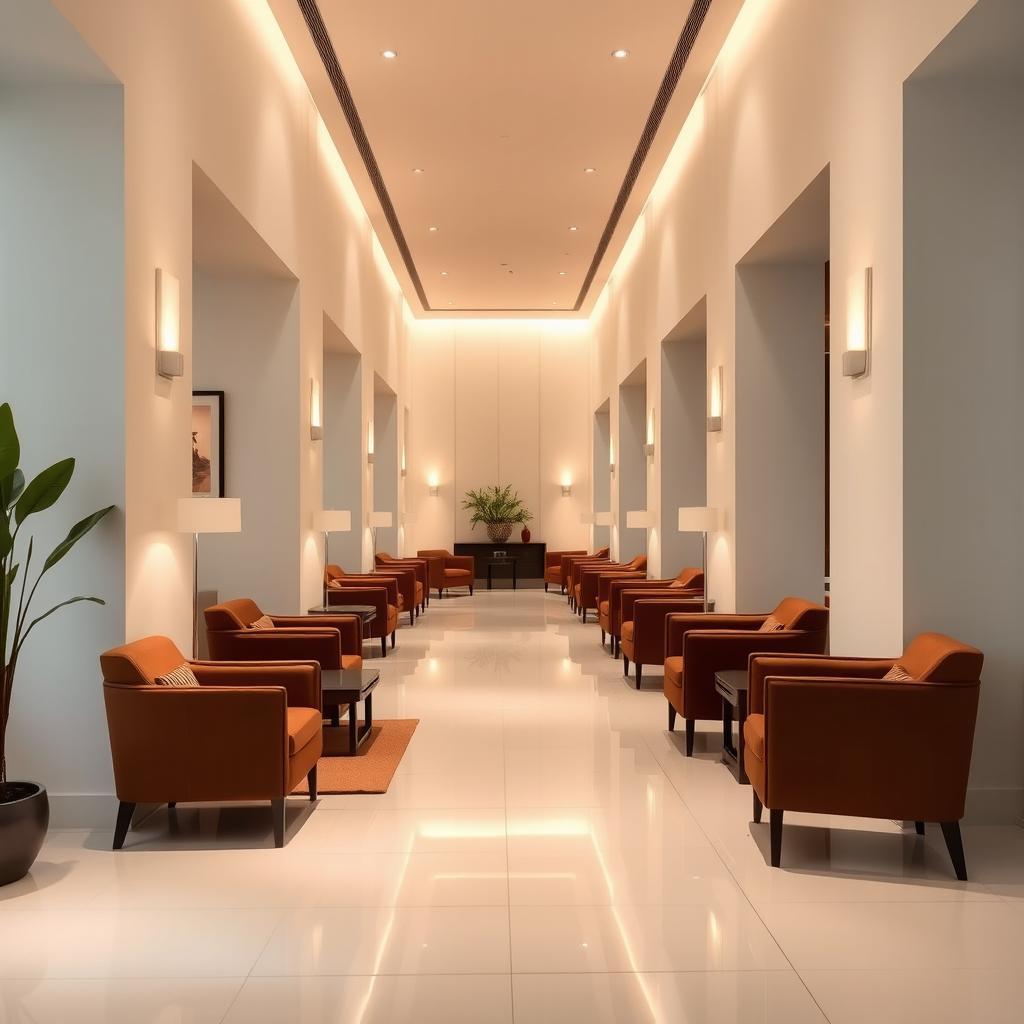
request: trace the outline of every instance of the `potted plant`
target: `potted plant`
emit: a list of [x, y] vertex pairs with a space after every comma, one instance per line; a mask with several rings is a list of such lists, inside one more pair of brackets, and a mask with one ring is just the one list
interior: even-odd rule
[[471, 523], [473, 528], [479, 523], [485, 524], [488, 536], [493, 543], [504, 543], [509, 539], [514, 525], [528, 523], [533, 517], [511, 486], [494, 485], [476, 490], [467, 491], [462, 505], [463, 509], [472, 511]]
[[76, 524], [45, 559], [30, 583], [33, 566], [33, 538], [18, 544], [28, 518], [55, 505], [73, 477], [75, 459], [63, 459], [39, 473], [28, 484], [19, 466], [21, 451], [10, 404], [0, 405], [0, 886], [21, 879], [31, 867], [45, 838], [49, 816], [46, 788], [37, 783], [7, 779], [6, 742], [15, 672], [26, 641], [40, 623], [62, 607], [82, 601], [104, 604], [99, 597], [74, 597], [65, 600], [30, 619], [31, 608], [40, 582], [100, 520], [110, 512], [113, 506], [99, 510]]

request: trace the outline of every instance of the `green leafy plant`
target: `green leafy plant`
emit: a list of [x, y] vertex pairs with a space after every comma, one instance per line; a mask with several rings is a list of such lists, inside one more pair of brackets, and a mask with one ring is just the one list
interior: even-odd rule
[[479, 522], [486, 525], [501, 524], [524, 524], [532, 520], [532, 516], [510, 484], [503, 486], [495, 485], [465, 492], [462, 508], [473, 512], [471, 519], [473, 529]]
[[99, 597], [71, 597], [30, 619], [30, 609], [41, 581], [114, 506], [103, 508], [75, 524], [45, 559], [30, 586], [34, 541], [31, 536], [22, 546], [18, 543], [27, 519], [54, 506], [70, 483], [76, 465], [73, 458], [64, 459], [43, 470], [28, 483], [19, 465], [22, 454], [10, 404], [4, 403], [0, 408], [0, 671], [0, 802], [10, 799], [7, 779], [6, 742], [15, 673], [24, 644], [37, 626], [59, 609], [80, 602], [104, 603]]

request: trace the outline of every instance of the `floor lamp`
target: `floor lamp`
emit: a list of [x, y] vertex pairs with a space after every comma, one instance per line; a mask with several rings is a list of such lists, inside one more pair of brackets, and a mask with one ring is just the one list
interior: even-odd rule
[[378, 528], [390, 528], [393, 523], [392, 513], [385, 511], [371, 511], [368, 516], [368, 525], [372, 528], [374, 564], [374, 569], [376, 566], [376, 541]]
[[351, 512], [347, 510], [322, 510], [315, 515], [315, 527], [323, 533], [324, 545], [323, 600], [323, 605], [326, 609], [328, 604], [327, 581], [327, 569], [329, 562], [329, 533], [334, 532], [351, 532]]
[[240, 498], [189, 497], [178, 499], [177, 522], [179, 532], [193, 534], [193, 604], [192, 627], [192, 658], [198, 659], [198, 543], [200, 534], [211, 533], [237, 533], [241, 531], [241, 511]]
[[704, 593], [703, 610], [706, 614], [708, 610], [708, 573], [707, 540], [708, 533], [718, 529], [719, 521], [719, 513], [717, 509], [708, 507], [678, 507], [678, 532], [697, 532], [702, 534], [702, 568], [704, 576]]

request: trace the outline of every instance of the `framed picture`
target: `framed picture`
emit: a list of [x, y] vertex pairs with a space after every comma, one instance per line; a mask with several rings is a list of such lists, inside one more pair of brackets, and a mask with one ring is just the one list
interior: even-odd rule
[[224, 391], [193, 391], [191, 435], [192, 457], [192, 496], [224, 497]]

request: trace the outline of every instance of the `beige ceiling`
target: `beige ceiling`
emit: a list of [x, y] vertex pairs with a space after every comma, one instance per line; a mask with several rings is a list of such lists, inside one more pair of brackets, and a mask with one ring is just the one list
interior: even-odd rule
[[[513, 4], [451, 0], [318, 0], [319, 10], [346, 79], [430, 308], [438, 315], [526, 312], [588, 314], [743, 1], [714, 0], [613, 238], [578, 313], [572, 313], [689, 10], [689, 0], [520, 0]], [[296, 0], [269, 0], [415, 313], [425, 311]], [[629, 49], [626, 60], [611, 58], [612, 49]], [[399, 52], [393, 61], [380, 56], [386, 48]]]

